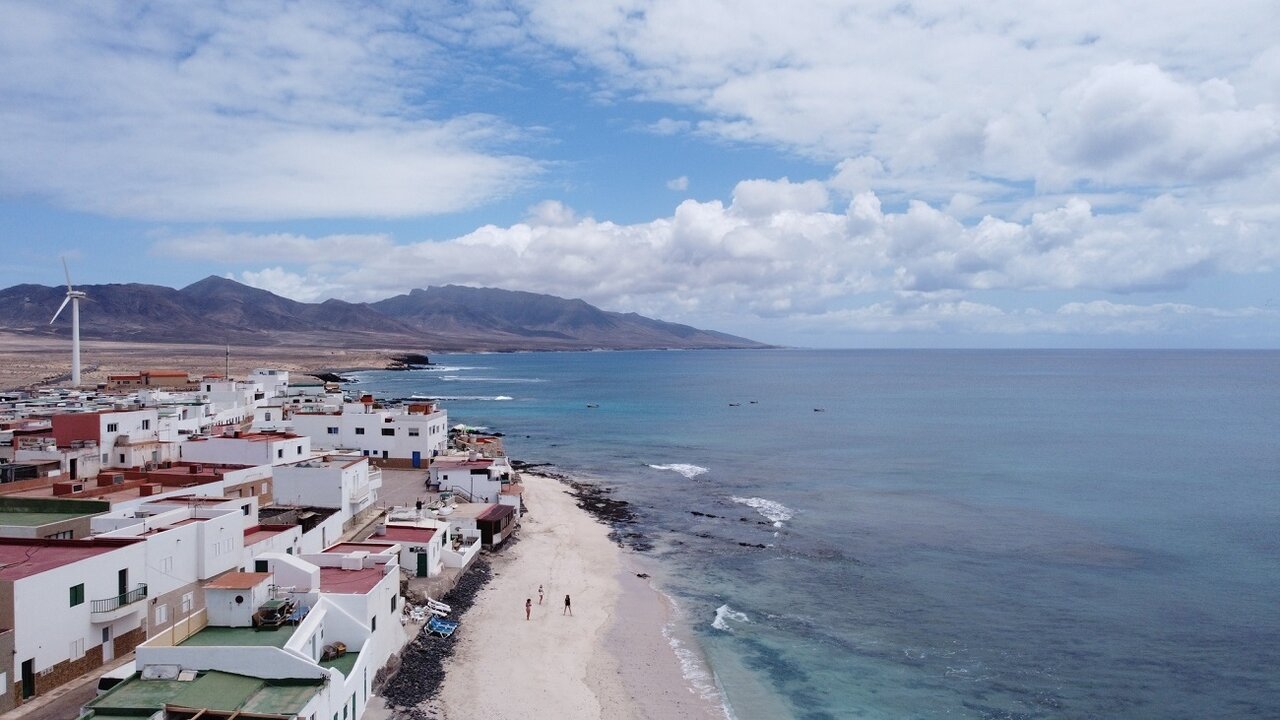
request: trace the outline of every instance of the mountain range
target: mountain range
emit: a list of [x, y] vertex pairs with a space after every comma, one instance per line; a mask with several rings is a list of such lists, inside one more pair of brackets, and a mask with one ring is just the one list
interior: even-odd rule
[[[354, 303], [333, 299], [317, 303], [299, 302], [222, 277], [211, 276], [180, 289], [137, 283], [80, 286], [88, 297], [81, 304], [81, 336], [87, 339], [173, 343], [232, 343], [242, 345], [327, 345], [350, 348], [412, 348], [433, 351], [512, 351], [525, 350], [759, 348], [767, 345], [740, 337], [649, 318], [636, 314], [604, 311], [585, 302], [534, 293], [450, 285], [420, 289], [373, 303]], [[70, 308], [50, 326], [49, 319], [65, 297], [66, 288], [24, 284], [0, 290], [0, 330], [33, 335], [70, 335]]]

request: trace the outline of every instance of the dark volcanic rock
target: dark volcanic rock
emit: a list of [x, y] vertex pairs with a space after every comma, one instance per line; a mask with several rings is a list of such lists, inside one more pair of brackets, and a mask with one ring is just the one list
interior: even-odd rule
[[427, 720], [433, 716], [417, 708], [419, 704], [434, 697], [444, 680], [444, 663], [453, 653], [460, 633], [465, 632], [464, 614], [474, 603], [476, 596], [493, 576], [488, 562], [482, 559], [476, 562], [441, 599], [453, 609], [449, 619], [462, 621], [456, 631], [447, 639], [430, 634], [424, 626], [418, 636], [401, 650], [399, 668], [386, 684], [381, 693], [388, 707], [399, 709], [398, 717], [413, 720]]

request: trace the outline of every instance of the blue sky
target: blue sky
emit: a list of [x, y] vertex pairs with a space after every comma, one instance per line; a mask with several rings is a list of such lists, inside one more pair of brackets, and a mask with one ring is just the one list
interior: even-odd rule
[[1280, 10], [1274, 2], [1079, 2], [1036, 9], [998, 0], [967, 8], [947, 2], [570, 2], [566, 0], [430, 3], [390, 2], [49, 3], [13, 1], [0, 5], [0, 249], [6, 282], [57, 283], [65, 254], [77, 283], [144, 282], [178, 287], [215, 273], [301, 300], [373, 300], [425, 286], [453, 283], [544, 292], [784, 344], [819, 346], [1277, 347], [1280, 334]]

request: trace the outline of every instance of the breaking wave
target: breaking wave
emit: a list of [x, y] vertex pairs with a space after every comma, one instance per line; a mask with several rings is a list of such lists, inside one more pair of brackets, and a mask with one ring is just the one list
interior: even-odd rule
[[731, 621], [739, 623], [749, 623], [750, 620], [746, 614], [735, 610], [726, 604], [717, 607], [715, 617], [711, 624], [713, 628], [727, 632], [732, 632], [732, 627], [725, 621]]
[[501, 395], [497, 396], [456, 396], [434, 395], [429, 396], [421, 395], [412, 395], [411, 399], [433, 400], [440, 401], [510, 401], [515, 399], [510, 396]]
[[673, 471], [689, 479], [708, 472], [708, 468], [703, 467], [691, 464], [678, 463], [674, 464], [655, 465], [651, 464], [648, 467], [658, 470], [668, 470]]
[[779, 502], [757, 497], [750, 497], [746, 498], [734, 496], [730, 498], [733, 502], [746, 505], [753, 508], [762, 516], [772, 522], [775, 527], [782, 527], [783, 523], [794, 516], [794, 511]]

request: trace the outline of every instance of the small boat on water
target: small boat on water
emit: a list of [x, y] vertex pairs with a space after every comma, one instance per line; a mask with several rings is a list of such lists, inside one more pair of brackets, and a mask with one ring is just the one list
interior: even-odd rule
[[814, 408], [813, 411], [816, 412], [825, 412], [825, 408]]
[[596, 403], [588, 403], [586, 406], [587, 408], [592, 409], [598, 408], [600, 406]]

